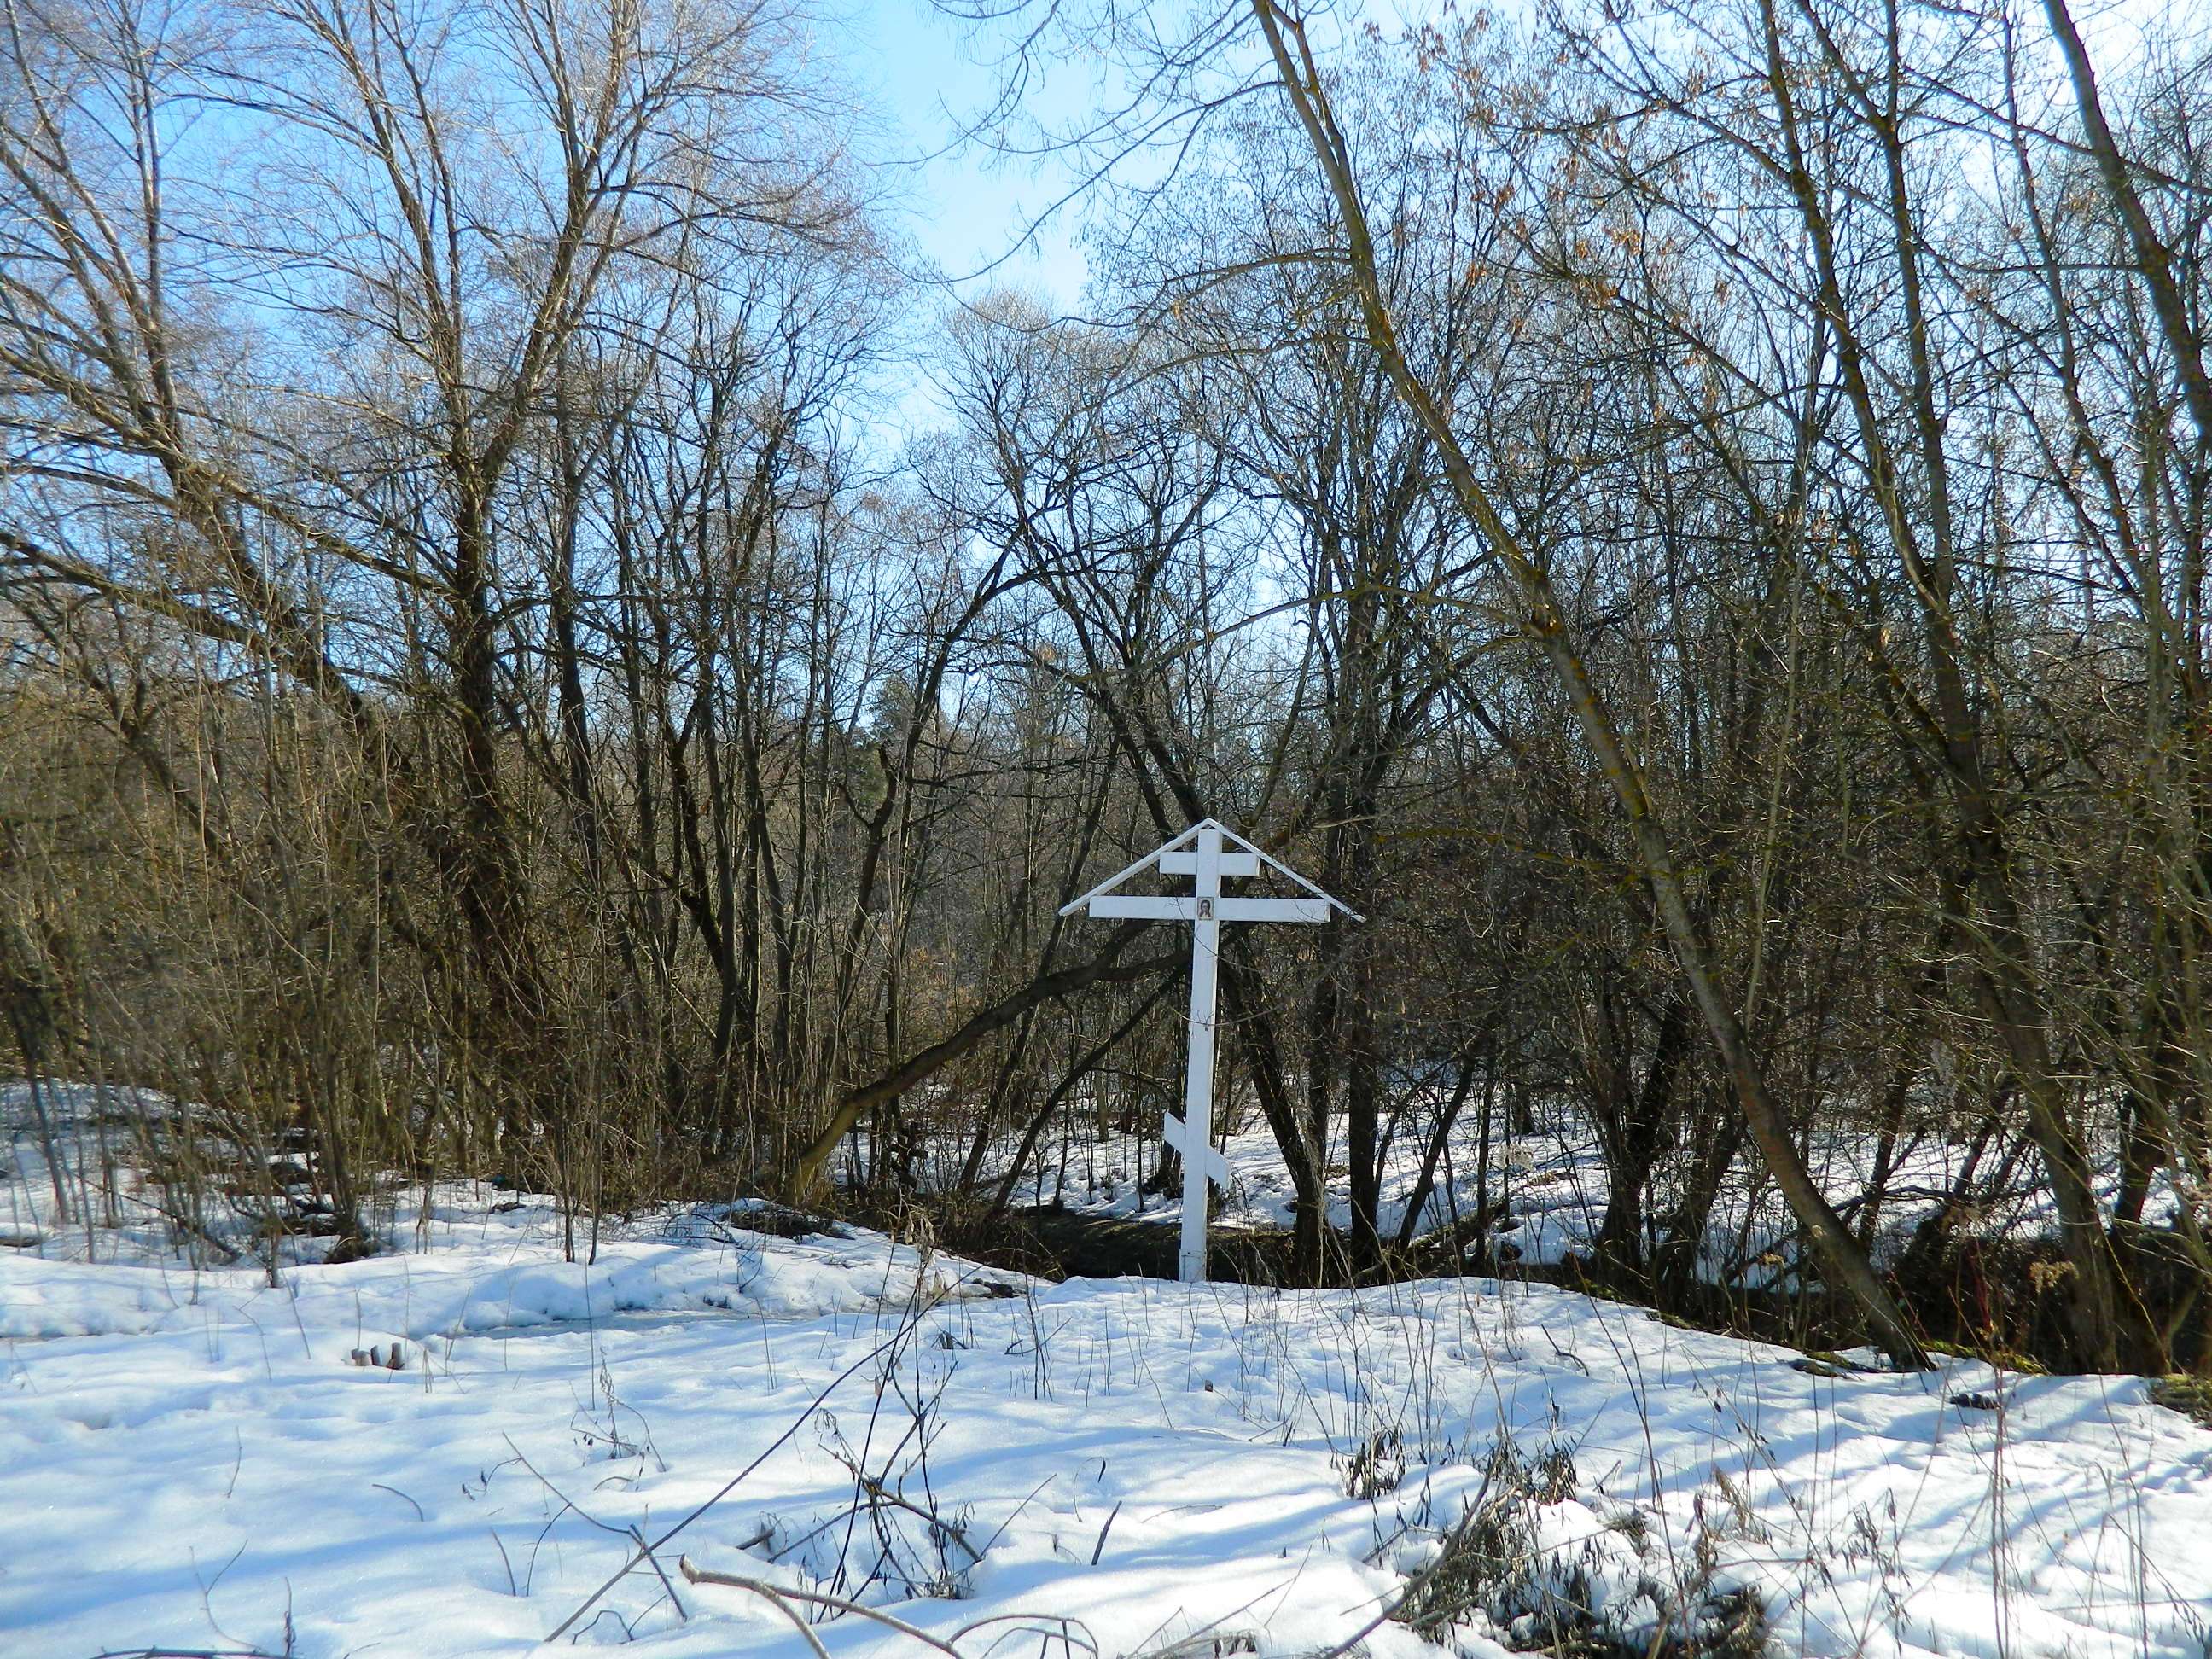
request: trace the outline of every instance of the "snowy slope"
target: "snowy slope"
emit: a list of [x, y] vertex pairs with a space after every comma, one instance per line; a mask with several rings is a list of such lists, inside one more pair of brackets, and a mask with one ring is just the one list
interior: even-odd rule
[[[650, 1654], [811, 1653], [769, 1601], [743, 1589], [683, 1582], [678, 1562], [872, 1605], [957, 1644], [962, 1655], [1155, 1651], [1191, 1634], [1249, 1636], [1264, 1654], [1321, 1652], [1366, 1630], [1437, 1551], [1437, 1534], [1497, 1485], [1501, 1443], [1571, 1470], [1519, 1515], [1537, 1565], [1648, 1633], [1674, 1586], [1757, 1587], [1770, 1606], [1775, 1652], [2202, 1656], [2212, 1606], [2212, 1435], [2149, 1403], [2136, 1380], [1997, 1378], [1980, 1365], [1926, 1376], [1796, 1369], [1788, 1352], [1691, 1333], [1550, 1287], [1452, 1280], [1355, 1292], [1287, 1293], [1129, 1281], [1034, 1285], [866, 1235], [787, 1240], [685, 1219], [638, 1224], [588, 1267], [561, 1261], [550, 1212], [535, 1204], [497, 1215], [453, 1195], [422, 1248], [342, 1267], [295, 1266], [272, 1288], [259, 1273], [0, 1257], [0, 1654], [69, 1656], [156, 1646], [387, 1656], [530, 1652], [633, 1554], [629, 1529], [656, 1537], [762, 1459], [660, 1554], [684, 1615], [649, 1565], [624, 1577], [558, 1644], [635, 1640]], [[848, 1613], [812, 1629], [832, 1655], [922, 1652], [916, 1639]], [[1387, 1622], [1364, 1638], [1376, 1656], [1438, 1651]], [[1497, 1654], [1504, 1616], [1458, 1628], [1463, 1652]], [[913, 1504], [859, 1507], [852, 1463]], [[908, 1597], [906, 1583], [866, 1582], [884, 1565], [958, 1598]], [[352, 1363], [398, 1341], [400, 1370]]]

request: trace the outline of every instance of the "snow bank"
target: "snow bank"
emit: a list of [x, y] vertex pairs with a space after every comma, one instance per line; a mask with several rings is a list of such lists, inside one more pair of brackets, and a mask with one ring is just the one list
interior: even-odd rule
[[[1549, 1286], [1454, 1281], [1311, 1294], [1124, 1281], [1032, 1285], [863, 1233], [787, 1239], [746, 1231], [740, 1213], [618, 1229], [592, 1266], [562, 1261], [550, 1210], [452, 1191], [421, 1221], [419, 1249], [344, 1266], [210, 1272], [0, 1257], [0, 1653], [63, 1656], [150, 1646], [421, 1656], [530, 1653], [629, 1556], [757, 1464], [647, 1567], [625, 1577], [562, 1638], [670, 1655], [810, 1655], [806, 1641], [758, 1594], [681, 1579], [678, 1564], [866, 1602], [981, 1656], [1039, 1650], [1151, 1653], [1190, 1636], [1249, 1638], [1261, 1654], [1312, 1654], [1357, 1636], [1401, 1596], [1465, 1515], [1497, 1501], [1502, 1447], [1553, 1472], [1507, 1516], [1532, 1539], [1535, 1575], [1595, 1601], [1618, 1631], [1656, 1630], [1679, 1595], [1756, 1591], [1780, 1654], [2203, 1656], [2212, 1600], [2212, 1435], [2151, 1404], [2136, 1380], [2021, 1378], [1964, 1364], [1923, 1377], [1799, 1364], [1788, 1351], [1686, 1332]], [[1443, 1632], [1462, 1652], [1492, 1656], [1530, 1638], [1505, 1601]], [[914, 1652], [912, 1640], [848, 1614], [815, 1627], [839, 1656]], [[1362, 1638], [1377, 1659], [1439, 1650], [1387, 1620]], [[355, 1363], [398, 1341], [401, 1370]], [[908, 1595], [941, 1567], [948, 1600]]]
[[[769, 1240], [738, 1228], [713, 1243], [603, 1240], [595, 1263], [561, 1261], [541, 1209], [520, 1226], [481, 1228], [477, 1237], [426, 1252], [387, 1255], [346, 1264], [283, 1267], [275, 1287], [253, 1269], [192, 1270], [166, 1261], [151, 1266], [99, 1266], [25, 1256], [1, 1265], [0, 1337], [32, 1339], [273, 1328], [351, 1331], [356, 1340], [449, 1338], [597, 1321], [623, 1314], [697, 1310], [793, 1317], [900, 1306], [911, 1298], [924, 1265], [915, 1250], [901, 1244], [862, 1252], [811, 1240]], [[959, 1265], [973, 1294], [1012, 1277]]]

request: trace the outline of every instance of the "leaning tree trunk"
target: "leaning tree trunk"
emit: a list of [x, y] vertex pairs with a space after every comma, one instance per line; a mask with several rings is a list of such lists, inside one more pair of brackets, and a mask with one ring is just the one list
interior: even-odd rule
[[1402, 401], [1434, 441], [1447, 482], [1464, 516], [1500, 560], [1521, 599], [1525, 629], [1542, 648], [1627, 822], [1642, 873], [1729, 1082], [1743, 1120], [1829, 1285], [1850, 1296], [1869, 1319], [1878, 1343], [1897, 1364], [1919, 1368], [1928, 1364], [1925, 1349], [1869, 1259], [1813, 1180], [1754, 1054], [1734, 1005], [1723, 991], [1708, 945], [1695, 924], [1673, 849], [1614, 717], [1567, 635], [1565, 613], [1547, 570], [1532, 557], [1490, 500], [1447, 416], [1413, 370], [1398, 341], [1382, 289], [1379, 262], [1351, 166], [1349, 145], [1334, 119], [1301, 24], [1279, 13], [1273, 0], [1252, 0], [1283, 86], [1341, 216], [1352, 283], [1370, 339]]

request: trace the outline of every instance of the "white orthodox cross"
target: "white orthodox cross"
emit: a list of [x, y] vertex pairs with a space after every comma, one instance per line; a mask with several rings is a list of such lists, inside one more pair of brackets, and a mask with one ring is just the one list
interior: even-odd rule
[[[1182, 1157], [1184, 1182], [1178, 1277], [1185, 1283], [1205, 1282], [1207, 1182], [1226, 1187], [1230, 1169], [1211, 1143], [1219, 927], [1221, 921], [1325, 922], [1334, 908], [1354, 921], [1364, 920], [1310, 882], [1209, 817], [1060, 908], [1061, 916], [1082, 908], [1095, 917], [1187, 921], [1194, 925], [1184, 1117], [1164, 1116], [1162, 1135]], [[1314, 895], [1308, 898], [1224, 896], [1221, 884], [1224, 877], [1256, 877], [1264, 864]], [[1121, 894], [1115, 890], [1131, 878], [1155, 866], [1162, 874], [1194, 876], [1195, 890], [1188, 896]]]

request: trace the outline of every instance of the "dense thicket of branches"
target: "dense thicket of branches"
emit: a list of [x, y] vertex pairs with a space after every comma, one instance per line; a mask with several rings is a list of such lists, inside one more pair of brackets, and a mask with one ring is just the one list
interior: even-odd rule
[[[2211, 58], [2173, 27], [2100, 67], [2063, 7], [1709, 0], [1553, 9], [1524, 39], [1477, 21], [1331, 45], [1274, 0], [1222, 10], [1181, 40], [1119, 9], [1045, 18], [1117, 56], [1133, 94], [1082, 142], [1173, 138], [1176, 166], [1100, 197], [1091, 321], [998, 295], [927, 335], [839, 112], [781, 0], [0, 1], [0, 1054], [27, 1074], [143, 1085], [189, 1108], [135, 1126], [178, 1204], [298, 1149], [348, 1249], [395, 1182], [492, 1171], [557, 1190], [577, 1218], [676, 1191], [820, 1188], [999, 1212], [1075, 1121], [1150, 1135], [1180, 1066], [1176, 937], [1058, 919], [1066, 897], [1205, 814], [1262, 839], [1371, 920], [1231, 933], [1221, 993], [1232, 1109], [1272, 1129], [1297, 1194], [1302, 1268], [1322, 1272], [1333, 1194], [1354, 1263], [1409, 1243], [1379, 1194], [1389, 1149], [1420, 1146], [1425, 1194], [1475, 1124], [1483, 1153], [1539, 1114], [1588, 1134], [1607, 1175], [1594, 1275], [1674, 1305], [1714, 1273], [1707, 1218], [1730, 1182], [1776, 1182], [1818, 1273], [1909, 1356], [1913, 1315], [1868, 1264], [1914, 1148], [1948, 1139], [1956, 1179], [1889, 1266], [1955, 1288], [1989, 1206], [2024, 1189], [2047, 1206], [2051, 1248], [1987, 1270], [1965, 1329], [2086, 1367], [2212, 1365], [2212, 592]], [[1807, 1164], [1842, 1137], [1870, 1154], [1863, 1190], [1820, 1193]], [[880, 417], [922, 377], [933, 435], [893, 447]]]

